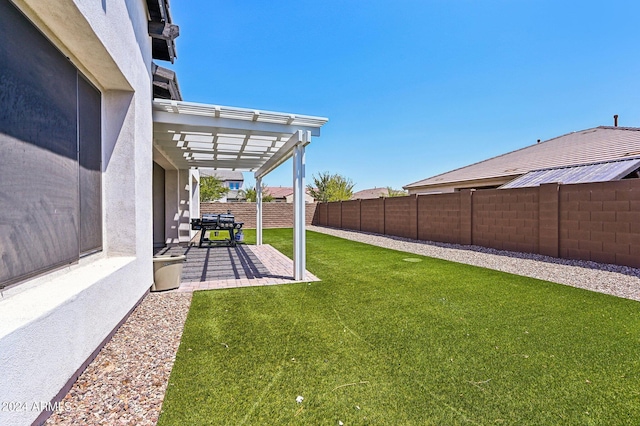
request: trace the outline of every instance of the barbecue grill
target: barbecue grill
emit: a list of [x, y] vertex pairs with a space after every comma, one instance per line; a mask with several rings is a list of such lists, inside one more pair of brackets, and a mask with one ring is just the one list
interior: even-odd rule
[[[191, 226], [192, 230], [199, 230], [201, 231], [199, 243], [198, 247], [202, 247], [205, 242], [208, 246], [214, 244], [219, 245], [236, 246], [236, 236], [243, 226], [243, 222], [236, 222], [233, 214], [228, 211], [227, 214], [203, 214], [201, 219], [191, 219]], [[220, 230], [229, 232], [229, 239], [221, 240], [209, 240], [206, 236], [207, 231], [220, 231]]]

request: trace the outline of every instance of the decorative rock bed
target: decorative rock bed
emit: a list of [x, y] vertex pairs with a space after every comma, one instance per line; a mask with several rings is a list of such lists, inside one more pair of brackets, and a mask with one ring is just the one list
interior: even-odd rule
[[112, 425], [119, 424], [142, 425], [155, 425], [158, 420], [169, 377], [180, 341], [192, 295], [192, 293], [149, 293], [78, 379], [60, 405], [64, 410], [54, 412], [45, 424], [56, 425]]

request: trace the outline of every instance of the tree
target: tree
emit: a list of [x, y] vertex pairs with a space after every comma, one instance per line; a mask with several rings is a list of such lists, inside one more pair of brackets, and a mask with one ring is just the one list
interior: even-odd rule
[[338, 174], [331, 174], [328, 172], [323, 172], [313, 176], [313, 185], [307, 185], [307, 190], [312, 197], [318, 201], [323, 202], [346, 200], [351, 199], [353, 192], [353, 188], [355, 185], [350, 179]]
[[218, 200], [224, 196], [229, 192], [229, 188], [225, 187], [222, 181], [216, 177], [212, 176], [204, 176], [200, 178], [200, 201], [203, 202], [214, 201]]
[[[247, 202], [256, 202], [257, 198], [257, 191], [255, 186], [254, 186], [240, 191]], [[262, 202], [269, 202], [273, 201], [273, 196], [271, 196], [266, 188], [266, 184], [262, 183]]]
[[387, 187], [388, 195], [386, 196], [391, 197], [395, 197], [404, 196], [408, 195], [406, 191], [401, 189], [402, 190], [397, 190], [392, 188], [392, 187], [389, 186]]

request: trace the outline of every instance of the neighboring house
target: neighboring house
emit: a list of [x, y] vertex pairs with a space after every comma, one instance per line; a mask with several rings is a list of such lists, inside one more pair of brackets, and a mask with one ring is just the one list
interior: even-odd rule
[[[284, 187], [280, 186], [278, 187], [265, 187], [265, 192], [273, 197], [272, 203], [273, 202], [293, 203], [293, 197], [294, 191], [293, 187]], [[316, 201], [309, 193], [305, 188], [305, 203], [312, 203]]]
[[200, 168], [200, 177], [212, 176], [222, 181], [223, 187], [229, 188], [229, 192], [223, 197], [216, 201], [223, 202], [235, 202], [243, 199], [241, 191], [244, 189], [244, 180], [243, 173], [239, 171], [221, 170], [216, 170], [208, 168]]
[[[453, 192], [463, 189], [485, 189], [498, 188], [531, 172], [536, 172], [535, 178], [522, 180], [519, 186], [526, 180], [531, 185], [561, 181], [563, 183], [613, 180], [636, 177], [636, 169], [633, 162], [620, 163], [619, 160], [640, 156], [640, 128], [599, 126], [595, 128], [574, 132], [476, 163], [403, 186], [411, 194], [421, 194]], [[560, 177], [557, 172], [546, 172], [543, 180], [540, 172], [544, 169], [568, 169], [577, 166], [582, 167]], [[594, 173], [593, 163], [598, 163], [598, 172]]]
[[387, 187], [381, 188], [372, 188], [359, 191], [354, 193], [351, 198], [352, 200], [365, 199], [373, 199], [387, 197], [389, 196], [389, 191]]
[[[1, 425], [41, 424], [48, 416], [47, 403], [59, 402], [74, 381], [150, 289], [153, 279], [153, 246], [186, 243], [194, 236], [189, 219], [199, 216], [199, 168], [253, 171], [257, 182], [292, 156], [295, 186], [301, 191], [305, 167], [305, 148], [329, 119], [320, 117], [182, 102], [174, 72], [153, 64], [153, 59], [173, 62], [178, 28], [172, 22], [168, 0], [0, 0], [0, 135], [0, 379]], [[302, 280], [305, 270], [304, 205], [297, 204], [294, 213], [294, 279]], [[261, 212], [258, 208], [257, 243], [262, 243]]]

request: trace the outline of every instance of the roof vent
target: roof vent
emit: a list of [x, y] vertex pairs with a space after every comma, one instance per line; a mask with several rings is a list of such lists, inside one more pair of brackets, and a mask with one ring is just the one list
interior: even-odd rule
[[617, 114], [613, 116], [614, 120], [614, 127], [618, 127], [618, 116]]

